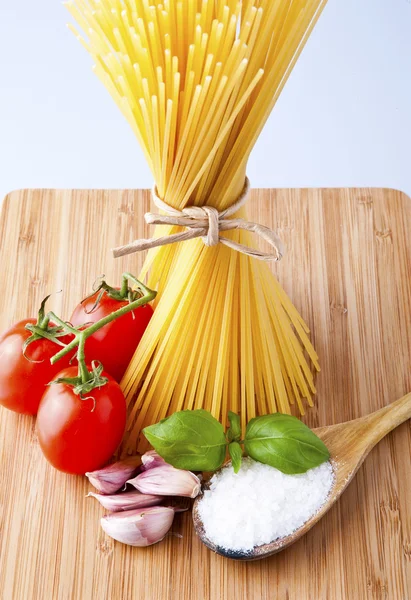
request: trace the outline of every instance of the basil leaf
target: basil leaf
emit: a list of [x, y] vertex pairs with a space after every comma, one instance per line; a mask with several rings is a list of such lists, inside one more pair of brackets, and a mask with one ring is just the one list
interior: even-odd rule
[[235, 441], [239, 441], [241, 437], [241, 426], [240, 417], [232, 411], [228, 411], [228, 418], [230, 423], [230, 427], [227, 432], [227, 435], [229, 442]]
[[257, 461], [270, 465], [287, 474], [295, 474], [302, 473], [328, 460], [330, 455], [324, 443], [303, 423], [295, 417], [285, 414], [278, 413], [254, 418], [248, 423], [244, 443], [245, 450], [250, 457]]
[[203, 409], [187, 410], [177, 412], [156, 424], [145, 428], [143, 432], [146, 438], [162, 458], [168, 463], [177, 468], [194, 471], [214, 471], [221, 467], [225, 458], [227, 442], [225, 436], [223, 426], [207, 411]]
[[242, 460], [242, 449], [239, 443], [235, 441], [231, 443], [230, 443], [228, 449], [229, 447], [229, 452], [234, 470], [235, 473], [238, 473], [240, 469]]

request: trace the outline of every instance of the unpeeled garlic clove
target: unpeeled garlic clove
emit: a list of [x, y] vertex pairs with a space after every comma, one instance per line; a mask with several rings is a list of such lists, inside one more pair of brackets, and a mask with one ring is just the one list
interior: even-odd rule
[[105, 516], [101, 520], [101, 525], [104, 531], [111, 537], [119, 542], [133, 546], [148, 546], [157, 543], [163, 539], [171, 527], [173, 522], [175, 512], [173, 508], [158, 506], [128, 511]]
[[182, 496], [194, 498], [199, 494], [201, 486], [199, 478], [189, 471], [177, 469], [167, 464], [149, 469], [141, 473], [134, 478], [126, 481], [143, 494], [150, 494], [168, 496]]
[[155, 450], [148, 451], [141, 456], [142, 464], [142, 471], [143, 471], [160, 466], [166, 465], [167, 464], [164, 460]]
[[85, 474], [88, 478], [91, 484], [101, 493], [107, 495], [115, 493], [123, 487], [129, 478], [136, 474], [141, 464], [141, 456], [134, 456], [107, 466], [107, 467], [91, 472]]
[[87, 497], [91, 496], [97, 499], [100, 504], [107, 510], [113, 512], [125, 511], [157, 505], [161, 503], [162, 498], [158, 496], [143, 494], [136, 490], [132, 490], [132, 491], [111, 495], [98, 494], [91, 492], [87, 495]]

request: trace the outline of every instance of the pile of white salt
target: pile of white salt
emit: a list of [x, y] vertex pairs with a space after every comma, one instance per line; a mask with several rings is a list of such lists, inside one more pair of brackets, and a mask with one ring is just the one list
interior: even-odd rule
[[288, 535], [300, 527], [321, 508], [330, 493], [334, 480], [333, 470], [329, 461], [302, 474], [294, 475], [287, 475], [274, 468], [255, 461], [249, 458], [244, 458], [239, 473], [235, 474], [231, 465], [222, 469], [212, 477], [210, 489], [206, 490], [198, 506], [199, 515], [203, 523], [207, 538], [222, 549], [246, 552], [257, 546], [268, 543]]

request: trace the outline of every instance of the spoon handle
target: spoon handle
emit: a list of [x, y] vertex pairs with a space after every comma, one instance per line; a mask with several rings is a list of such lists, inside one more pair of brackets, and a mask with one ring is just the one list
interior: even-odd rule
[[344, 457], [345, 461], [351, 462], [358, 467], [376, 444], [391, 431], [411, 417], [411, 392], [395, 402], [369, 415], [347, 422], [314, 430], [317, 435], [323, 440], [333, 457]]
[[357, 424], [361, 422], [366, 427], [369, 440], [371, 447], [375, 446], [378, 442], [390, 432], [404, 422], [411, 418], [411, 393], [408, 394], [389, 405], [363, 418], [356, 420]]

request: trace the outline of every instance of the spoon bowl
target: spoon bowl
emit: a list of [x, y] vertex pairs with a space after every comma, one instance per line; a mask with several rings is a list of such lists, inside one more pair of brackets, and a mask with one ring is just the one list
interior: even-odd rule
[[[411, 417], [411, 393], [388, 406], [367, 416], [351, 421], [331, 426], [314, 429], [315, 434], [324, 442], [330, 453], [330, 460], [334, 473], [334, 483], [327, 499], [321, 508], [299, 528], [289, 535], [275, 540], [267, 544], [254, 547], [250, 552], [233, 551], [221, 548], [207, 538], [202, 521], [199, 515], [198, 505], [201, 500], [201, 495], [195, 500], [193, 508], [193, 521], [195, 530], [203, 543], [211, 550], [225, 557], [245, 561], [260, 560], [281, 551], [295, 542], [311, 529], [324, 515], [339, 498], [351, 481], [369, 453], [376, 444], [391, 431]], [[209, 479], [203, 483], [203, 490], [208, 489]]]

